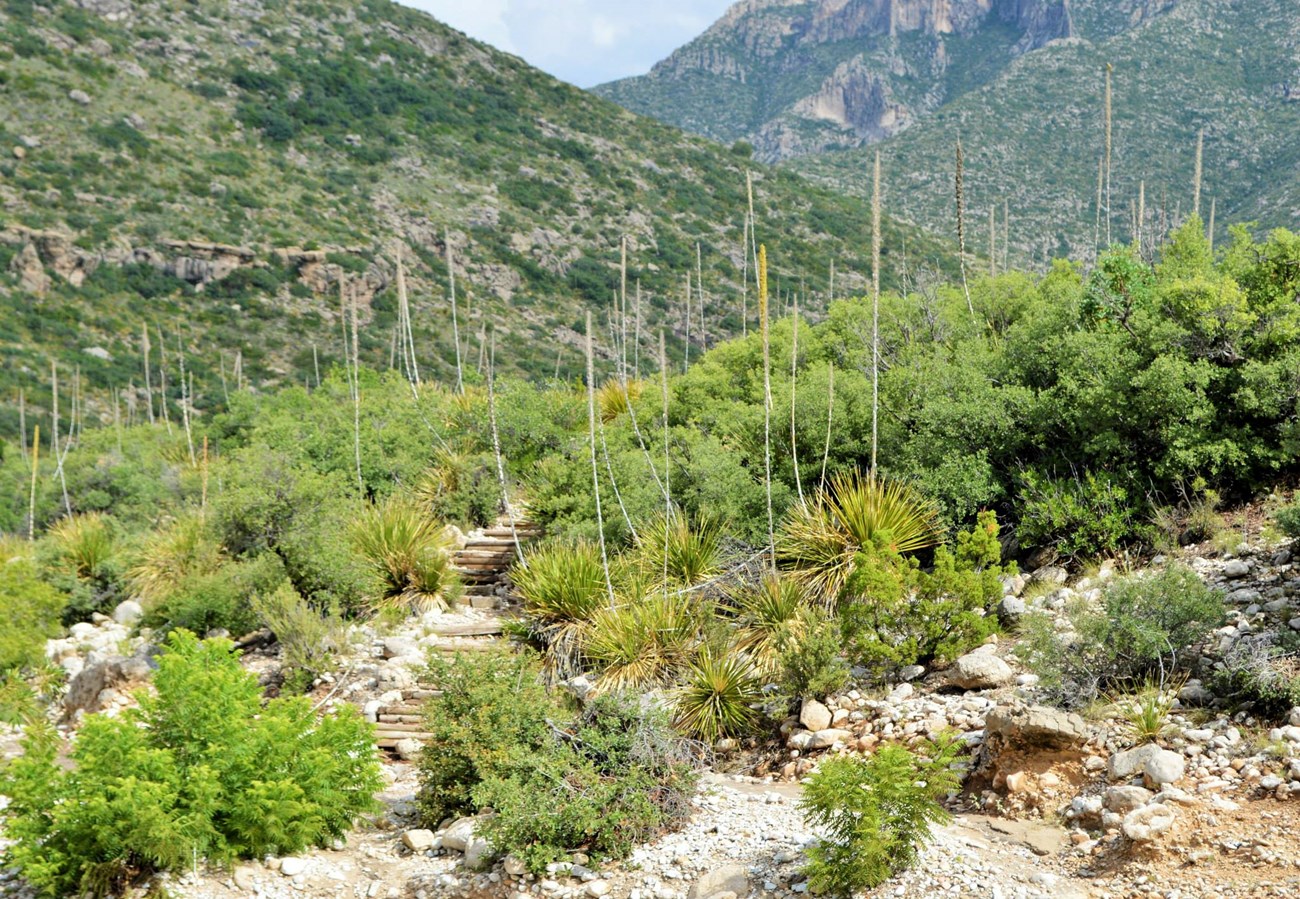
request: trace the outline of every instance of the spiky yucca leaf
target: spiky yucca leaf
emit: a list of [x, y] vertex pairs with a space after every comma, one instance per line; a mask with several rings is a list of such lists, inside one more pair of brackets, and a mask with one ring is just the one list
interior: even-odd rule
[[372, 605], [374, 609], [408, 608], [419, 610], [448, 607], [459, 595], [459, 583], [451, 564], [451, 542], [446, 530], [430, 518], [416, 504], [401, 498], [392, 497], [383, 503], [368, 505], [353, 524], [352, 533], [353, 543], [361, 555], [369, 564], [376, 579], [376, 587]]
[[759, 682], [746, 656], [732, 648], [717, 649], [706, 646], [695, 657], [686, 669], [686, 683], [676, 691], [676, 725], [688, 735], [711, 743], [721, 738], [740, 735], [754, 726], [759, 716], [753, 707], [760, 699]]
[[779, 657], [782, 639], [788, 637], [798, 638], [804, 630], [805, 611], [809, 606], [807, 590], [797, 580], [775, 574], [767, 574], [756, 586], [747, 586], [732, 593], [739, 629], [736, 638], [736, 647], [750, 656], [756, 669], [763, 674], [770, 674], [779, 667]]
[[883, 538], [893, 550], [902, 553], [914, 552], [939, 544], [942, 534], [935, 506], [905, 484], [857, 472], [837, 476], [808, 503], [795, 505], [783, 528], [778, 548], [778, 561], [828, 608], [838, 602], [853, 568], [855, 555], [863, 547]]
[[614, 609], [603, 609], [593, 617], [585, 647], [586, 655], [598, 673], [597, 688], [604, 692], [668, 685], [688, 659], [695, 643], [699, 627], [696, 606], [686, 597], [656, 593], [639, 601], [627, 602]]
[[701, 513], [692, 519], [676, 509], [670, 517], [659, 516], [640, 529], [640, 555], [646, 569], [661, 581], [666, 553], [667, 557], [667, 573], [670, 583], [688, 586], [697, 585], [719, 574], [726, 565], [726, 555], [723, 545], [724, 532], [722, 519], [709, 513]]
[[147, 606], [167, 599], [184, 579], [191, 575], [202, 575], [214, 573], [223, 561], [222, 548], [212, 536], [203, 519], [195, 515], [188, 515], [175, 520], [149, 537], [138, 552], [126, 575], [131, 595]]
[[512, 568], [511, 579], [522, 601], [525, 614], [531, 621], [530, 632], [547, 646], [545, 664], [549, 674], [567, 677], [580, 671], [583, 646], [593, 617], [597, 611], [608, 606], [609, 599], [598, 546], [585, 540], [572, 543], [552, 542], [528, 553], [526, 565]]
[[602, 422], [608, 423], [628, 412], [630, 403], [637, 401], [643, 393], [644, 385], [642, 381], [632, 380], [624, 384], [616, 378], [610, 378], [596, 391], [596, 400]]
[[94, 578], [112, 559], [116, 550], [115, 540], [109, 521], [102, 513], [91, 512], [69, 516], [60, 520], [50, 528], [47, 534], [55, 563], [81, 579], [86, 580]]

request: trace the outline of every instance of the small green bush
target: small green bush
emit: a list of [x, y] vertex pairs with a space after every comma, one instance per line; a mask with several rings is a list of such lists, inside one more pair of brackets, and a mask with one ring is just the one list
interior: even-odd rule
[[781, 695], [792, 705], [806, 698], [823, 700], [843, 687], [849, 679], [849, 667], [842, 654], [839, 631], [834, 622], [823, 613], [806, 609], [796, 618], [782, 626], [777, 636], [779, 677], [778, 684]]
[[1278, 509], [1274, 514], [1274, 519], [1278, 527], [1286, 537], [1293, 539], [1300, 538], [1300, 502]]
[[44, 658], [44, 641], [57, 634], [61, 615], [68, 597], [40, 579], [38, 568], [32, 556], [31, 544], [14, 539], [0, 538], [0, 669], [25, 668], [39, 664]]
[[933, 745], [925, 759], [898, 745], [884, 745], [871, 757], [838, 756], [827, 759], [806, 785], [800, 805], [809, 824], [827, 834], [823, 840], [809, 849], [806, 871], [812, 891], [846, 898], [876, 886], [915, 863], [920, 846], [928, 837], [932, 827], [950, 818], [939, 800], [959, 787], [960, 778], [952, 768], [963, 744], [955, 740], [944, 740]]
[[1221, 594], [1208, 588], [1192, 570], [1175, 565], [1154, 573], [1118, 579], [1107, 588], [1099, 608], [1077, 598], [1065, 608], [1072, 634], [1067, 643], [1057, 632], [1047, 614], [1026, 616], [1018, 656], [1041, 677], [1041, 684], [1065, 704], [1090, 701], [1103, 688], [1121, 688], [1139, 683], [1145, 677], [1169, 674], [1177, 668], [1183, 649], [1201, 640], [1224, 619], [1225, 607]]
[[426, 722], [431, 736], [420, 759], [421, 790], [418, 799], [422, 819], [433, 828], [448, 815], [471, 814], [490, 806], [494, 813], [480, 819], [480, 830], [496, 851], [513, 853], [524, 859], [534, 872], [579, 847], [599, 857], [618, 857], [686, 816], [697, 776], [687, 748], [671, 730], [664, 712], [631, 696], [603, 695], [577, 717], [542, 686], [539, 664], [533, 655], [500, 652], [478, 656], [431, 660], [429, 676], [444, 692], [430, 703]]
[[1264, 634], [1245, 638], [1229, 648], [1215, 665], [1207, 684], [1215, 696], [1224, 698], [1235, 708], [1246, 710], [1268, 721], [1284, 721], [1292, 709], [1300, 704], [1300, 646], [1294, 637], [1279, 639], [1271, 635]]
[[146, 620], [150, 625], [182, 629], [204, 634], [220, 629], [237, 637], [257, 628], [258, 618], [253, 605], [253, 598], [260, 594], [268, 594], [286, 579], [285, 570], [280, 558], [272, 553], [263, 553], [249, 560], [230, 561], [210, 573], [199, 573], [182, 580], [167, 598], [149, 610]]
[[1088, 472], [1083, 477], [1051, 478], [1026, 470], [1021, 479], [1018, 503], [1019, 523], [1017, 535], [1022, 547], [1053, 548], [1064, 556], [1074, 559], [1084, 559], [1115, 552], [1131, 544], [1148, 542], [1155, 536], [1147, 521], [1150, 517], [1143, 500], [1134, 498], [1122, 479], [1106, 472]]
[[1000, 565], [999, 525], [993, 512], [983, 512], [972, 530], [958, 535], [955, 551], [944, 545], [935, 549], [933, 569], [925, 572], [915, 558], [905, 558], [882, 543], [866, 547], [857, 556], [840, 611], [841, 628], [848, 659], [882, 677], [891, 668], [940, 659], [951, 660], [983, 642], [997, 627], [996, 617], [986, 613], [1002, 595], [1001, 576], [1016, 569]]
[[338, 653], [346, 647], [346, 628], [336, 613], [322, 613], [311, 607], [286, 579], [272, 591], [255, 594], [252, 598], [252, 610], [264, 625], [272, 631], [281, 647], [282, 666], [286, 673], [286, 687], [292, 692], [301, 692], [309, 688], [316, 677], [333, 670]]
[[358, 814], [371, 809], [381, 782], [372, 729], [354, 709], [318, 717], [304, 698], [274, 700], [264, 705], [256, 678], [243, 670], [229, 640], [200, 641], [188, 632], [173, 632], [155, 675], [156, 696], [142, 695], [140, 707], [117, 718], [88, 716], [73, 746], [71, 770], [59, 764], [59, 737], [49, 726], [32, 726], [24, 742], [24, 754], [5, 767], [2, 786], [11, 801], [5, 812], [6, 834], [12, 841], [5, 858], [44, 897], [91, 893], [97, 896], [114, 894], [158, 870], [188, 868], [196, 857], [217, 861], [294, 853], [345, 834]]

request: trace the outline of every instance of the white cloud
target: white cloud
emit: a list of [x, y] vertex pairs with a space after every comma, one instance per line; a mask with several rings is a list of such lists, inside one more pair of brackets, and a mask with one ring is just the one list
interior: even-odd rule
[[648, 71], [652, 65], [703, 31], [724, 12], [732, 0], [509, 0], [404, 0], [480, 40], [523, 57], [529, 62], [564, 79], [584, 87]]

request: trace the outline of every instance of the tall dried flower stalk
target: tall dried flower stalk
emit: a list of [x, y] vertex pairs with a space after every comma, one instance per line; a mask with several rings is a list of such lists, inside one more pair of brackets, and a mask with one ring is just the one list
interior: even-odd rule
[[454, 254], [449, 229], [445, 229], [444, 234], [446, 261], [448, 271], [449, 287], [449, 294], [455, 352], [457, 393], [463, 394], [464, 390], [463, 373], [463, 364], [459, 334], [458, 315], [455, 281]]
[[[872, 218], [872, 416], [871, 473], [874, 479], [877, 467], [879, 388], [879, 317], [881, 242], [881, 161], [879, 151], [875, 156], [873, 183]], [[959, 174], [961, 153], [960, 141], [958, 145]], [[959, 210], [960, 208], [960, 173], [958, 179]], [[971, 299], [967, 291], [968, 307]]]
[[589, 438], [590, 458], [593, 476], [593, 488], [599, 540], [603, 568], [611, 610], [615, 605], [615, 598], [609, 566], [604, 530], [596, 450], [596, 415], [594, 361], [594, 341], [591, 314], [588, 310], [586, 317], [586, 334], [585, 347], [587, 386], [589, 413]]
[[765, 456], [765, 484], [769, 538], [770, 561], [774, 569], [776, 562], [772, 495], [771, 454], [771, 416], [772, 406], [770, 360], [770, 337], [767, 256], [765, 245], [760, 245], [757, 265], [759, 310], [763, 357], [764, 400]]
[[1193, 201], [1193, 214], [1200, 217], [1203, 173], [1204, 129], [1198, 130], [1194, 164], [1193, 187], [1194, 192]]
[[1106, 223], [1106, 243], [1108, 247], [1112, 243], [1111, 224], [1111, 211], [1113, 160], [1113, 89], [1112, 85], [1113, 65], [1107, 62], [1105, 73], [1105, 95], [1104, 99], [1105, 111], [1105, 193]]
[[956, 148], [955, 183], [956, 219], [957, 233], [959, 248], [959, 261], [963, 290], [970, 315], [974, 319], [974, 311], [968, 284], [966, 269], [965, 227], [964, 204], [964, 154], [961, 139], [958, 138]]

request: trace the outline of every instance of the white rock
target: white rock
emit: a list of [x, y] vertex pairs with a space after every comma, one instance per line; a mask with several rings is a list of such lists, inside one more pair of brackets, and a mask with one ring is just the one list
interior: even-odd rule
[[949, 674], [949, 680], [953, 685], [963, 689], [984, 689], [1002, 687], [1012, 682], [1014, 674], [1009, 665], [987, 648], [982, 648], [958, 658]]
[[426, 829], [411, 829], [402, 834], [402, 842], [406, 847], [414, 852], [422, 852], [434, 848], [437, 839], [433, 831]]
[[1247, 562], [1237, 559], [1229, 560], [1224, 566], [1223, 571], [1224, 576], [1230, 579], [1238, 579], [1244, 577], [1250, 573], [1250, 567]]
[[828, 708], [820, 702], [810, 699], [805, 699], [802, 705], [800, 716], [800, 722], [809, 730], [814, 732], [824, 730], [830, 727], [832, 722], [832, 714]]
[[307, 863], [303, 858], [289, 856], [280, 860], [280, 865], [279, 869], [281, 874], [287, 877], [293, 878], [301, 874], [306, 870]]
[[119, 624], [129, 626], [138, 621], [143, 615], [143, 610], [141, 605], [133, 600], [125, 600], [117, 605], [114, 609], [112, 615], [112, 620]]
[[476, 820], [470, 816], [458, 820], [449, 826], [442, 836], [442, 845], [453, 850], [464, 852], [476, 836]]
[[608, 882], [601, 880], [594, 880], [587, 883], [585, 888], [587, 895], [595, 899], [606, 895], [609, 891], [610, 887]]
[[1152, 804], [1131, 812], [1124, 818], [1122, 829], [1126, 837], [1135, 842], [1150, 842], [1170, 829], [1176, 820], [1176, 812], [1172, 806], [1165, 804]]

